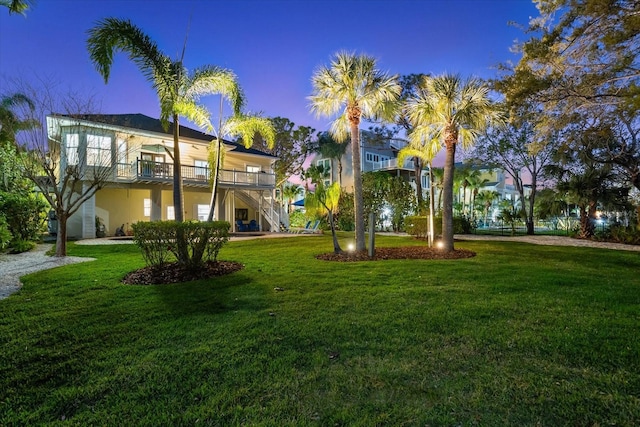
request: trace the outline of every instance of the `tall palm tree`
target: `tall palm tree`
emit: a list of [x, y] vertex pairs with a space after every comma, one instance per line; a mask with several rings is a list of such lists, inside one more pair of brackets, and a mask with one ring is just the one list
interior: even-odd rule
[[363, 205], [360, 142], [360, 120], [378, 117], [392, 120], [401, 88], [397, 82], [396, 76], [390, 76], [377, 69], [375, 59], [366, 55], [358, 55], [354, 53], [340, 52], [335, 55], [330, 65], [321, 67], [312, 77], [313, 94], [309, 98], [311, 102], [311, 109], [318, 117], [323, 116], [338, 117], [332, 122], [329, 133], [339, 142], [344, 142], [350, 134], [353, 158], [355, 229], [356, 251], [365, 251], [365, 226], [363, 214]]
[[429, 141], [432, 157], [444, 146], [446, 150], [443, 189], [442, 249], [447, 252], [454, 251], [453, 232], [453, 184], [456, 146], [461, 143], [463, 147], [472, 145], [479, 133], [486, 128], [490, 119], [496, 117], [495, 109], [488, 97], [489, 88], [479, 80], [474, 78], [464, 80], [458, 75], [443, 75], [434, 77], [424, 77], [424, 90], [408, 102], [409, 117], [415, 125], [415, 130], [411, 133], [410, 138], [419, 141]]
[[179, 116], [184, 117], [208, 131], [212, 130], [209, 111], [198, 103], [201, 96], [218, 94], [227, 99], [233, 106], [235, 113], [239, 113], [244, 99], [235, 75], [231, 71], [213, 66], [206, 66], [196, 69], [190, 75], [183, 64], [183, 58], [173, 60], [159, 50], [155, 42], [140, 29], [129, 21], [116, 18], [107, 18], [100, 21], [90, 30], [87, 45], [91, 60], [107, 84], [109, 78], [115, 52], [122, 52], [128, 54], [129, 59], [134, 62], [156, 91], [160, 105], [160, 120], [165, 130], [169, 130], [169, 118], [172, 123], [174, 150], [172, 156], [174, 164], [173, 177], [173, 198], [176, 221], [184, 221], [184, 207], [179, 137]]

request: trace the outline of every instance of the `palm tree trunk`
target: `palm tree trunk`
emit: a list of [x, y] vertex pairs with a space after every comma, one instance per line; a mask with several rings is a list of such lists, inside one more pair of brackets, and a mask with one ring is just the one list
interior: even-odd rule
[[443, 176], [443, 201], [442, 234], [442, 250], [446, 252], [450, 252], [454, 250], [453, 228], [453, 197], [454, 163], [456, 146], [457, 134], [456, 137], [450, 136], [445, 139], [446, 153]]
[[213, 221], [214, 211], [215, 213], [215, 207], [217, 196], [217, 187], [219, 178], [219, 174], [221, 153], [221, 142], [219, 136], [217, 139], [217, 144], [216, 161], [214, 173], [214, 177], [212, 185], [212, 197], [211, 197], [209, 213], [207, 220], [209, 222]]
[[418, 213], [419, 215], [422, 208], [423, 202], [422, 185], [421, 180], [422, 162], [420, 158], [414, 156], [414, 172], [416, 176], [416, 194], [418, 209]]
[[365, 228], [364, 219], [363, 200], [362, 181], [360, 151], [359, 124], [360, 114], [349, 114], [352, 146], [352, 159], [354, 183], [354, 200], [355, 222], [355, 229], [356, 251], [366, 251], [365, 238]]
[[337, 237], [333, 212], [329, 209], [328, 210], [328, 217], [331, 229], [332, 235], [333, 245], [334, 249], [334, 253], [339, 254], [337, 253], [342, 253], [342, 250], [339, 244]]
[[[184, 221], [184, 204], [182, 180], [181, 165], [181, 156], [179, 142], [179, 119], [177, 114], [173, 114], [173, 127], [174, 145], [173, 162], [174, 166], [173, 175], [174, 192], [173, 190], [174, 213], [176, 222], [181, 223]], [[178, 225], [176, 232], [176, 243], [178, 255], [178, 262], [183, 265], [189, 264], [189, 257], [184, 229]]]
[[174, 188], [173, 193], [173, 197], [175, 220], [178, 222], [184, 222], [184, 204], [183, 191], [181, 167], [181, 156], [179, 142], [179, 118], [177, 114], [173, 114], [173, 132], [174, 142], [173, 165], [174, 163], [173, 172], [173, 184]]

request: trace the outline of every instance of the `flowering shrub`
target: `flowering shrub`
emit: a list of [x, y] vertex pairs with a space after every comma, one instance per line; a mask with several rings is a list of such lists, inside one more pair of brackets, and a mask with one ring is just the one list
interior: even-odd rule
[[138, 222], [132, 225], [135, 242], [141, 250], [147, 266], [161, 267], [174, 259], [190, 268], [197, 268], [207, 261], [216, 261], [219, 251], [229, 238], [230, 223], [224, 221], [206, 222], [189, 221], [185, 222], [167, 221], [156, 221], [152, 222]]

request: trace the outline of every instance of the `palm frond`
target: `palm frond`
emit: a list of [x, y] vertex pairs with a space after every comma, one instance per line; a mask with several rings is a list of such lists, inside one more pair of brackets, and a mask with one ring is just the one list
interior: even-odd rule
[[198, 100], [201, 96], [219, 94], [229, 101], [233, 108], [235, 114], [239, 114], [245, 102], [244, 94], [237, 80], [237, 76], [231, 71], [220, 67], [212, 66], [206, 66], [195, 70], [187, 82], [184, 96], [189, 99]]
[[260, 135], [265, 141], [268, 147], [273, 148], [275, 141], [275, 129], [272, 123], [269, 119], [263, 117], [251, 115], [236, 115], [227, 120], [225, 124], [224, 134], [240, 137], [243, 141], [245, 147], [248, 148], [252, 146], [256, 135]]
[[136, 64], [148, 81], [155, 85], [170, 86], [175, 84], [175, 75], [172, 69], [172, 61], [158, 49], [157, 45], [140, 29], [128, 20], [113, 18], [104, 18], [88, 31], [89, 36], [87, 42], [87, 46], [91, 61], [107, 83], [109, 79], [115, 52], [122, 52], [127, 54], [130, 60]]
[[213, 127], [210, 121], [210, 113], [204, 106], [196, 104], [195, 102], [186, 100], [180, 100], [173, 103], [173, 113], [186, 118], [194, 123], [199, 127], [209, 132], [213, 131]]

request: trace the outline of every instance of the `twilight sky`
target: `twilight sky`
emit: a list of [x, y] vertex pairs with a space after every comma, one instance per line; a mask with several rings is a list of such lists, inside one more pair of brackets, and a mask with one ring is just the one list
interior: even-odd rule
[[[537, 12], [531, 0], [179, 0], [39, 0], [26, 17], [8, 14], [6, 8], [0, 8], [0, 77], [51, 75], [64, 86], [96, 95], [102, 102], [101, 113], [141, 113], [154, 117], [160, 116], [157, 99], [150, 85], [124, 54], [116, 55], [109, 83], [105, 84], [90, 62], [86, 48], [87, 30], [101, 18], [116, 17], [129, 19], [151, 37], [163, 52], [174, 58], [179, 55], [188, 32], [185, 64], [189, 69], [208, 64], [229, 68], [236, 73], [246, 94], [248, 111], [289, 118], [298, 125], [308, 125], [320, 130], [328, 129], [328, 119], [316, 119], [309, 111], [307, 97], [311, 92], [310, 76], [320, 65], [327, 64], [335, 51], [344, 50], [375, 56], [380, 69], [395, 74], [456, 72], [486, 78], [494, 76], [496, 63], [518, 59], [508, 50], [516, 39], [524, 40], [527, 36], [518, 28], [507, 24], [512, 21], [525, 26]], [[218, 113], [218, 97], [206, 97], [201, 100], [210, 110], [216, 122]], [[6, 94], [0, 78], [0, 94]]]

